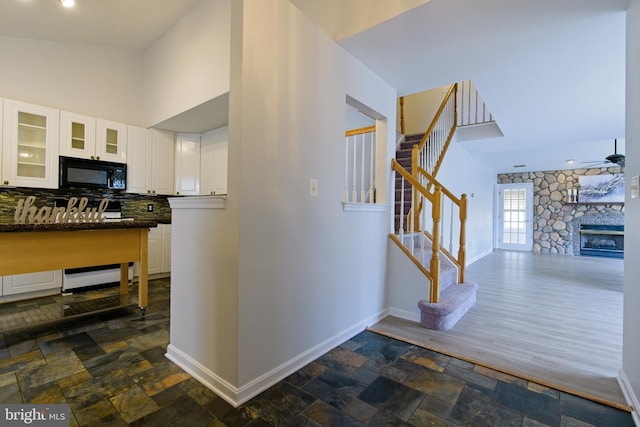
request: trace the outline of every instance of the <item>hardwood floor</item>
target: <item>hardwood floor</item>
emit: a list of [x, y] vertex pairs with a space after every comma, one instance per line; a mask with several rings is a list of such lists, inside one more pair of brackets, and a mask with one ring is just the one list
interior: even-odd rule
[[467, 279], [479, 283], [476, 305], [449, 331], [432, 331], [423, 328], [417, 323], [389, 317], [371, 327], [373, 331], [460, 358], [622, 409], [629, 409], [616, 379], [622, 364], [623, 279], [623, 261], [614, 259], [579, 257], [523, 252], [497, 251], [471, 265], [467, 270]]

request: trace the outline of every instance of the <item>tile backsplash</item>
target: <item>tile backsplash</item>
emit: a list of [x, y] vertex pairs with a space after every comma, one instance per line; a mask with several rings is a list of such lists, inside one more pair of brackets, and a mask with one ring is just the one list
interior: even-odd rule
[[[154, 220], [164, 222], [170, 221], [171, 215], [171, 210], [166, 196], [158, 195], [152, 196], [133, 194], [120, 191], [79, 188], [60, 190], [56, 189], [14, 188], [0, 187], [0, 223], [13, 223], [16, 205], [19, 200], [31, 196], [36, 196], [35, 206], [39, 207], [46, 206], [53, 206], [55, 199], [74, 197], [86, 197], [90, 200], [100, 200], [106, 197], [110, 200], [119, 201], [122, 205], [122, 217], [144, 220]], [[153, 205], [153, 212], [148, 211], [148, 205]]]

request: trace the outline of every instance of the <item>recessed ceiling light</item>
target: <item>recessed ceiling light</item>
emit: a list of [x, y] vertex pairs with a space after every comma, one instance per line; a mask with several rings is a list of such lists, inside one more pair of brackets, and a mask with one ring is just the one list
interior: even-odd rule
[[572, 164], [576, 161], [573, 159], [569, 159], [565, 161], [567, 162], [565, 163], [570, 164]]
[[63, 7], [68, 8], [74, 6], [75, 2], [75, 0], [60, 0], [60, 4], [61, 3]]

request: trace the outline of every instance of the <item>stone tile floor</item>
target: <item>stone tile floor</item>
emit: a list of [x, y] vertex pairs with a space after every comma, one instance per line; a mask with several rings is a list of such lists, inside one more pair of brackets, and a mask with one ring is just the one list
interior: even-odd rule
[[[630, 414], [451, 357], [366, 331], [362, 332], [238, 408], [232, 407], [164, 357], [169, 338], [169, 279], [162, 279], [151, 282], [149, 307], [144, 321], [134, 305], [98, 315], [25, 328], [0, 334], [0, 403], [68, 403], [72, 412], [71, 426], [107, 426], [296, 426], [564, 426], [634, 426]], [[24, 308], [61, 304], [60, 297], [49, 297], [19, 304]], [[114, 289], [75, 294], [75, 301], [107, 296], [118, 291]], [[13, 314], [19, 311], [9, 304], [5, 309]]]

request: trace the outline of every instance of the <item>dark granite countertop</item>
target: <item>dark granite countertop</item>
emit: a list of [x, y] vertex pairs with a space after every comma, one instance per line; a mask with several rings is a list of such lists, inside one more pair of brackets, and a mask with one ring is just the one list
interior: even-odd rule
[[171, 217], [153, 217], [147, 216], [149, 217], [134, 217], [133, 219], [136, 221], [151, 221], [155, 222], [159, 224], [171, 224]]
[[157, 227], [158, 221], [144, 220], [146, 221], [133, 220], [135, 221], [104, 222], [82, 223], [64, 223], [42, 224], [26, 224], [4, 223], [0, 223], [0, 233], [5, 232], [31, 232], [60, 231], [75, 231], [90, 230], [111, 229], [152, 228]]

